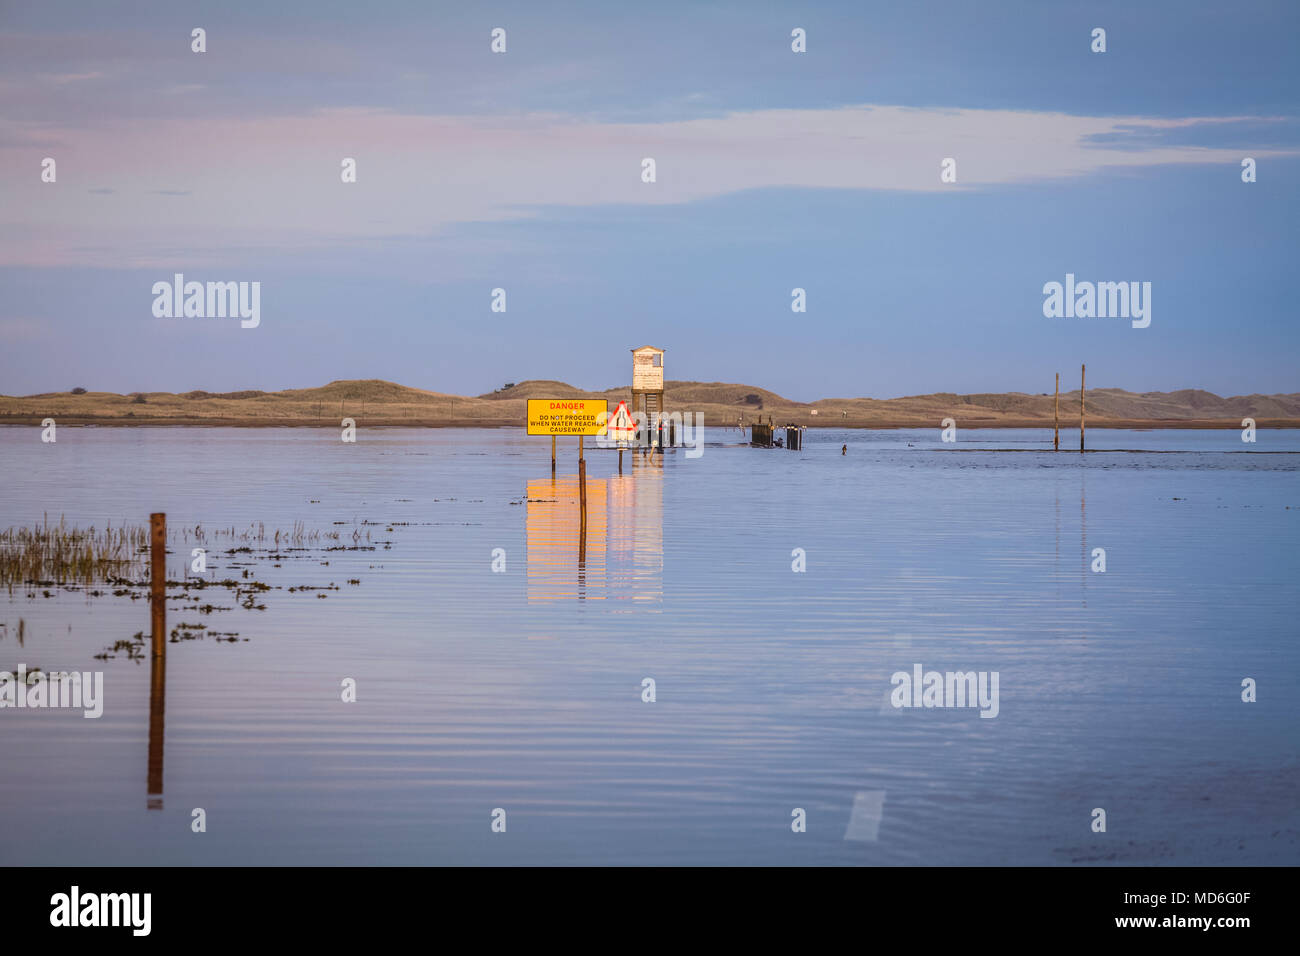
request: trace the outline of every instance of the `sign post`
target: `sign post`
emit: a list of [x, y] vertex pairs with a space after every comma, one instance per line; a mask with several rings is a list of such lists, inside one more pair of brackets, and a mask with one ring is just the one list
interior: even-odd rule
[[529, 399], [527, 411], [527, 435], [570, 436], [600, 436], [606, 434], [606, 419], [608, 412], [607, 400], [573, 399]]
[[529, 399], [527, 407], [527, 435], [550, 435], [552, 439], [552, 474], [554, 475], [556, 464], [556, 438], [562, 435], [577, 436], [579, 440], [579, 456], [578, 465], [581, 519], [581, 527], [585, 534], [586, 516], [586, 494], [584, 441], [586, 436], [604, 436], [607, 432], [608, 404], [606, 400], [572, 399]]
[[583, 448], [584, 438], [581, 434], [579, 437], [579, 483], [581, 520], [581, 531], [585, 536], [586, 518], [586, 501], [585, 460]]
[[618, 444], [619, 452], [619, 474], [622, 474], [623, 466], [623, 446], [634, 439], [636, 432], [636, 425], [629, 412], [626, 402], [620, 401], [614, 412], [609, 417], [607, 423], [607, 437]]

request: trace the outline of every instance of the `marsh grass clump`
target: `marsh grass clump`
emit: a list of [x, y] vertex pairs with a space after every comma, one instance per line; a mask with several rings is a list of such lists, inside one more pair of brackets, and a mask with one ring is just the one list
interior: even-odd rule
[[[53, 526], [46, 515], [40, 525], [0, 530], [0, 584], [12, 596], [18, 588], [30, 599], [56, 597], [59, 591], [80, 592], [89, 597], [114, 597], [144, 600], [150, 596], [150, 530], [145, 524], [80, 528], [69, 526], [63, 517]], [[208, 615], [235, 610], [266, 611], [263, 595], [286, 588], [257, 580], [254, 575], [258, 562], [273, 562], [277, 568], [290, 557], [317, 560], [327, 551], [375, 551], [369, 529], [355, 525], [348, 545], [345, 531], [310, 530], [299, 520], [289, 529], [270, 527], [259, 521], [242, 527], [205, 528], [202, 524], [168, 528], [168, 555], [189, 553], [192, 543], [234, 559], [226, 562], [232, 575], [224, 578], [191, 576], [188, 564], [180, 577], [165, 576], [166, 601], [179, 605], [176, 610]], [[208, 639], [224, 643], [248, 642], [236, 632], [215, 630], [209, 624], [178, 622], [168, 631], [169, 643]], [[145, 660], [143, 631], [130, 639], [117, 639], [94, 657], [98, 661], [124, 657], [138, 664]], [[343, 589], [332, 581], [326, 585], [297, 585], [286, 587], [289, 594], [313, 593], [318, 600]], [[0, 620], [0, 641], [12, 635], [22, 647], [27, 626], [21, 617], [16, 626]], [[234, 600], [229, 606], [204, 599], [209, 588], [225, 591]], [[361, 578], [348, 578], [347, 585], [360, 586]], [[382, 541], [386, 551], [392, 542]]]
[[135, 578], [143, 576], [148, 552], [148, 527], [139, 526], [71, 528], [61, 518], [57, 525], [50, 525], [47, 520], [41, 525], [30, 528], [11, 528], [0, 532], [0, 584], [12, 593], [15, 587], [27, 584], [52, 585], [70, 582], [86, 584], [118, 578]]
[[123, 653], [129, 660], [133, 660], [139, 663], [144, 660], [145, 637], [143, 632], [138, 632], [130, 639], [119, 639], [112, 645], [104, 649], [101, 653], [94, 655], [95, 660], [108, 660], [113, 659]]
[[[104, 583], [114, 586], [113, 596], [127, 596], [127, 588], [148, 583], [149, 529], [146, 525], [132, 525], [79, 528], [69, 527], [63, 517], [53, 526], [46, 517], [41, 525], [0, 530], [0, 585], [13, 594], [15, 587], [42, 587], [49, 598], [55, 585]], [[288, 529], [269, 528], [260, 520], [242, 528], [233, 527], [210, 529], [199, 525], [169, 529], [168, 541], [187, 549], [193, 544], [210, 547], [227, 542], [230, 546], [226, 553], [256, 555], [265, 545], [304, 551], [319, 547], [322, 541], [340, 541], [341, 535], [336, 531], [309, 530], [301, 520]]]

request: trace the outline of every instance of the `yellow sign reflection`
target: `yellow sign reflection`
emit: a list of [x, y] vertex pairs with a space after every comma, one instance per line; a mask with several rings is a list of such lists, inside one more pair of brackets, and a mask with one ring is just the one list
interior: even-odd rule
[[580, 506], [579, 482], [576, 476], [550, 478], [529, 482], [527, 489], [526, 531], [527, 549], [527, 595], [529, 601], [580, 600], [627, 600], [659, 605], [663, 597], [663, 473], [661, 456], [632, 454], [630, 474], [587, 479], [587, 518], [584, 532]]

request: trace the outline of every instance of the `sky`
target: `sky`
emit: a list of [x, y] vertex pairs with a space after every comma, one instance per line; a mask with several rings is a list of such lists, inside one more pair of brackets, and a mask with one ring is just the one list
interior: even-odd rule
[[[662, 346], [667, 379], [752, 383], [795, 399], [1003, 391], [1050, 392], [1056, 371], [1071, 386], [1086, 361], [1090, 386], [1147, 391], [1200, 388], [1227, 395], [1300, 391], [1294, 288], [1300, 217], [1300, 3], [1259, 0], [1228, 2], [590, 3], [282, 2], [0, 3], [0, 395], [86, 389], [122, 392], [301, 388], [339, 379], [380, 378], [435, 391], [476, 395], [524, 379], [555, 379], [598, 390], [630, 382], [631, 347]], [[1046, 318], [1043, 286], [1075, 281], [1151, 283], [1151, 325], [1141, 329], [1122, 318]], [[260, 282], [260, 320], [155, 316], [153, 286], [179, 273], [189, 282]], [[343, 158], [356, 160], [356, 182], [342, 182]], [[1241, 181], [1244, 157], [1255, 159], [1256, 182]], [[805, 289], [806, 312], [791, 311], [793, 289]], [[1106, 52], [1092, 52], [1094, 28], [1106, 30]], [[806, 53], [791, 50], [793, 29], [805, 30]], [[493, 29], [505, 29], [505, 53], [491, 50]], [[940, 181], [946, 158], [955, 159], [956, 182]], [[206, 52], [191, 50], [196, 27], [206, 31]], [[55, 159], [55, 182], [41, 181], [44, 159]], [[643, 182], [644, 158], [655, 159], [655, 182]], [[505, 289], [505, 312], [491, 310], [496, 288]]]

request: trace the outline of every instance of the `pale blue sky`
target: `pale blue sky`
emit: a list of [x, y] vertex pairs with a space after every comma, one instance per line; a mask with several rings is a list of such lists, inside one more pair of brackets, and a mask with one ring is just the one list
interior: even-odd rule
[[[1049, 391], [1057, 369], [1068, 382], [1087, 361], [1090, 383], [1141, 390], [1200, 387], [1227, 394], [1300, 390], [1292, 281], [1300, 215], [1300, 75], [1294, 53], [1300, 6], [1292, 3], [690, 4], [479, 4], [468, 12], [452, 4], [0, 4], [0, 394], [87, 388], [119, 391], [306, 387], [338, 378], [383, 378], [433, 390], [477, 394], [509, 381], [552, 377], [599, 389], [628, 381], [629, 346], [662, 345], [669, 378], [752, 382], [797, 399], [951, 391]], [[190, 279], [261, 281], [262, 323], [255, 330], [221, 319], [154, 319], [150, 286], [180, 270]], [[1041, 286], [1070, 272], [1082, 279], [1152, 282], [1152, 326], [1138, 331], [1121, 319], [1044, 319]], [[958, 159], [958, 185], [939, 183], [939, 161]], [[1240, 157], [1258, 158], [1258, 183], [1241, 183]], [[357, 158], [358, 183], [339, 182], [341, 157]], [[659, 182], [640, 183], [641, 157], [656, 157]], [[39, 182], [42, 157], [58, 159], [58, 183]], [[790, 313], [790, 289], [807, 289], [808, 314]], [[508, 53], [489, 53], [489, 31], [507, 29]], [[191, 27], [207, 29], [208, 53], [190, 53]], [[808, 53], [790, 53], [792, 27], [808, 30]], [[1090, 53], [1090, 30], [1107, 29], [1108, 52]], [[507, 289], [508, 312], [490, 312], [490, 290]]]

